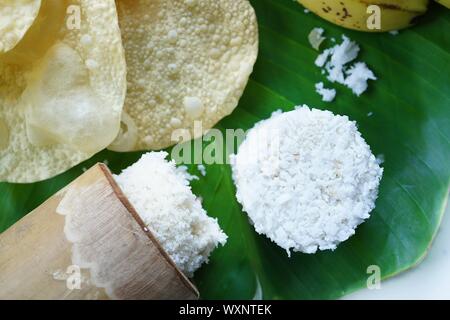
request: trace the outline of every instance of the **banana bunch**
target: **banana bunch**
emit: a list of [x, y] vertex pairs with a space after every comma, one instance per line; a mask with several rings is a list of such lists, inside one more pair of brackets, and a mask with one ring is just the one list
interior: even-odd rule
[[[363, 31], [372, 32], [380, 32], [403, 29], [412, 25], [417, 17], [427, 12], [429, 0], [384, 0], [380, 2], [379, 0], [298, 0], [303, 6], [323, 18], [342, 27]], [[443, 5], [450, 8], [450, 0], [435, 0]]]
[[434, 0], [446, 7], [450, 9], [450, 0]]

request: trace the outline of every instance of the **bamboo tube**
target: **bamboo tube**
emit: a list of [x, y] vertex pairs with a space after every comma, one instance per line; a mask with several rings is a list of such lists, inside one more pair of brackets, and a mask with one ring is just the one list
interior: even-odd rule
[[0, 299], [198, 299], [198, 292], [194, 285], [180, 272], [152, 234], [146, 227], [134, 209], [115, 182], [108, 168], [102, 164], [97, 164], [2, 234], [0, 236]]

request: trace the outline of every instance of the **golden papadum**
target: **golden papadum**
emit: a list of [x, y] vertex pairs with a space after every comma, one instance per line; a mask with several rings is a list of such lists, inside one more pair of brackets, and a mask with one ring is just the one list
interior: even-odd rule
[[34, 22], [41, 6], [41, 0], [0, 0], [0, 54], [8, 51], [12, 49], [17, 45]]
[[12, 50], [0, 55], [0, 180], [12, 182], [33, 182], [49, 178], [67, 170], [90, 157], [110, 144], [119, 132], [121, 115], [126, 91], [126, 67], [114, 0], [43, 0], [39, 13], [31, 26], [23, 37]]
[[[188, 129], [196, 139], [202, 132], [193, 132], [194, 121], [200, 121], [204, 132], [235, 109], [251, 74], [258, 53], [258, 29], [254, 11], [247, 0], [117, 0], [119, 18], [113, 0], [65, 0], [19, 1], [13, 6], [11, 0], [2, 2], [13, 9], [3, 10], [0, 2], [0, 15], [14, 11], [13, 17], [19, 12], [26, 14], [28, 25], [23, 23], [16, 27], [14, 41], [3, 42], [0, 52], [0, 180], [12, 182], [33, 182], [49, 178], [71, 168], [108, 146], [113, 150], [122, 152], [147, 149], [160, 149], [175, 144], [172, 135], [175, 129]], [[0, 28], [0, 32], [6, 36], [13, 26]]]
[[209, 129], [235, 109], [251, 74], [258, 53], [258, 31], [254, 10], [246, 0], [117, 0], [119, 20], [128, 68], [128, 87], [121, 133], [110, 149], [117, 151], [127, 151], [165, 148], [178, 142], [172, 140], [173, 130], [180, 128], [187, 129], [193, 134], [194, 121], [202, 121], [203, 130]]

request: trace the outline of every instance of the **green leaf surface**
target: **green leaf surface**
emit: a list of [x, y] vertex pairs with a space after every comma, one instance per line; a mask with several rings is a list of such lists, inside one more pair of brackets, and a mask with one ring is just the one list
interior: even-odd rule
[[[357, 121], [360, 131], [376, 155], [383, 155], [385, 171], [376, 208], [369, 220], [358, 228], [355, 236], [339, 246], [337, 250], [310, 255], [295, 253], [289, 259], [286, 253], [263, 236], [256, 234], [235, 198], [235, 191], [229, 165], [208, 165], [206, 178], [201, 176], [193, 164], [189, 171], [200, 176], [200, 180], [193, 183], [193, 191], [203, 198], [204, 207], [212, 216], [216, 216], [229, 237], [227, 245], [214, 252], [209, 263], [196, 273], [195, 280], [203, 298], [253, 298], [259, 284], [265, 299], [305, 299], [336, 298], [365, 286], [368, 277], [367, 268], [371, 265], [379, 265], [383, 277], [392, 276], [413, 266], [424, 257], [438, 229], [447, 199], [450, 181], [450, 38], [450, 11], [434, 5], [420, 24], [395, 36], [388, 34], [371, 34], [345, 30], [324, 21], [312, 14], [305, 14], [302, 7], [291, 0], [253, 0], [260, 26], [260, 54], [254, 72], [239, 106], [233, 114], [222, 121], [217, 127], [222, 130], [233, 128], [249, 129], [258, 121], [266, 118], [277, 109], [292, 110], [295, 105], [304, 104], [346, 115]], [[324, 27], [328, 40], [322, 46], [332, 46], [331, 37], [340, 38], [344, 33], [360, 44], [362, 50], [358, 59], [366, 62], [378, 77], [378, 81], [370, 83], [369, 91], [358, 98], [343, 86], [335, 85], [339, 94], [333, 103], [323, 103], [314, 90], [314, 83], [325, 80], [319, 69], [313, 65], [318, 53], [308, 45], [307, 36], [313, 27]], [[4, 230], [82, 173], [87, 168], [99, 161], [107, 160], [112, 171], [118, 172], [137, 160], [142, 153], [121, 154], [105, 151], [66, 173], [48, 181], [27, 185], [0, 184], [0, 231]]]

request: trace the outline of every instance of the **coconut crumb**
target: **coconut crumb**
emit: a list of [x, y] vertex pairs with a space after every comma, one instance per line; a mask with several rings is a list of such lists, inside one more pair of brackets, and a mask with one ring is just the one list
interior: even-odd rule
[[331, 53], [331, 51], [330, 49], [326, 49], [320, 54], [319, 54], [315, 61], [315, 65], [322, 68], [325, 64]]
[[189, 173], [189, 171], [188, 167], [184, 165], [181, 165], [177, 167], [176, 170], [181, 174], [190, 182], [197, 180], [199, 180], [201, 179], [197, 176]]
[[[321, 71], [327, 78], [330, 82], [342, 84], [352, 90], [355, 95], [359, 96], [367, 90], [368, 86], [368, 80], [377, 80], [377, 78], [364, 62], [356, 62], [349, 66], [349, 63], [355, 60], [360, 52], [360, 48], [356, 42], [350, 40], [347, 36], [343, 35], [342, 38], [342, 43], [336, 45], [330, 48], [325, 49], [315, 60], [315, 65], [323, 69]], [[320, 90], [316, 85], [316, 90], [319, 94], [323, 95]]]
[[355, 95], [359, 96], [368, 89], [368, 80], [377, 80], [377, 78], [371, 70], [367, 66], [364, 62], [356, 62], [351, 68], [346, 71], [347, 76], [344, 82], [345, 85], [352, 90]]
[[384, 154], [379, 154], [376, 158], [377, 163], [380, 165], [381, 165], [385, 162], [385, 158]]
[[327, 79], [332, 82], [336, 82], [344, 84], [345, 80], [344, 73], [345, 68], [344, 68], [346, 64], [354, 60], [358, 55], [360, 48], [357, 44], [344, 35], [343, 37], [343, 42], [331, 48], [329, 53], [330, 61], [326, 64], [325, 68], [328, 73]]
[[322, 100], [325, 102], [330, 102], [334, 100], [336, 95], [336, 90], [334, 89], [330, 89], [324, 88], [324, 86], [323, 82], [320, 82], [315, 85], [316, 91], [318, 93], [322, 96]]
[[189, 278], [202, 264], [207, 262], [211, 253], [219, 244], [225, 245], [227, 237], [220, 228], [217, 220], [208, 216], [197, 197], [193, 194], [189, 185], [189, 177], [184, 169], [177, 169], [174, 161], [168, 161], [164, 159], [169, 155], [165, 152], [145, 153], [140, 160], [115, 177], [117, 182], [126, 196], [135, 208], [147, 227], [152, 232], [175, 263]]
[[203, 165], [201, 164], [197, 166], [197, 168], [200, 173], [203, 177], [205, 177], [207, 173], [206, 171], [206, 167]]
[[325, 39], [327, 38], [323, 37], [324, 29], [322, 28], [315, 28], [309, 33], [308, 38], [309, 42], [311, 45], [315, 50], [319, 50], [320, 46]]

